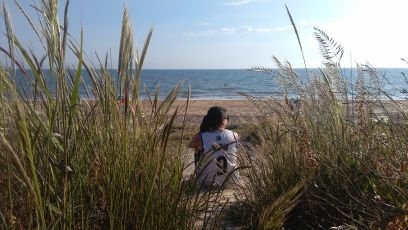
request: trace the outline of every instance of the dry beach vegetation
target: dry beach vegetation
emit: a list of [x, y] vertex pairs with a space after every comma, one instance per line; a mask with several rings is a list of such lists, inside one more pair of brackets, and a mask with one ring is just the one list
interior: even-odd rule
[[[35, 17], [30, 17], [22, 7], [20, 17], [25, 17], [43, 48], [43, 54], [36, 55], [14, 35], [10, 16], [3, 4], [3, 11], [8, 47], [0, 47], [1, 52], [9, 58], [12, 67], [0, 64], [0, 228], [8, 229], [216, 229], [230, 228], [253, 229], [403, 229], [408, 227], [408, 129], [406, 103], [389, 98], [377, 83], [380, 76], [372, 66], [357, 65], [358, 77], [353, 95], [349, 91], [350, 82], [346, 82], [339, 63], [344, 49], [318, 28], [315, 35], [320, 45], [324, 66], [319, 72], [309, 72], [307, 81], [301, 80], [289, 63], [274, 59], [283, 93], [290, 91], [299, 95], [300, 103], [292, 104], [287, 98], [266, 100], [245, 95], [246, 101], [209, 101], [177, 100], [179, 85], [162, 101], [154, 93], [148, 101], [139, 99], [139, 84], [144, 60], [152, 34], [151, 30], [142, 49], [135, 48], [126, 8], [124, 12], [119, 52], [118, 68], [120, 86], [118, 90], [110, 75], [107, 57], [94, 66], [83, 52], [82, 37], [77, 43], [68, 33], [68, 0], [61, 6], [57, 0], [41, 0]], [[191, 153], [186, 148], [186, 142], [198, 129], [198, 125], [207, 109], [215, 104], [226, 107], [232, 116], [231, 128], [239, 132], [245, 145], [241, 149], [241, 183], [226, 191], [222, 188], [198, 189], [191, 171]], [[15, 86], [13, 80], [14, 68], [24, 71], [24, 79], [35, 91], [29, 98]], [[81, 100], [79, 93], [82, 69], [86, 70], [93, 83], [87, 89], [95, 98], [93, 102]], [[48, 66], [56, 83], [55, 96], [45, 84], [43, 66]], [[74, 69], [67, 65], [65, 59], [68, 51], [76, 56], [77, 64]], [[123, 95], [127, 100], [119, 108], [117, 95]], [[295, 24], [288, 10], [289, 17], [301, 45]], [[64, 16], [57, 15], [60, 7], [64, 10]], [[257, 68], [267, 72], [267, 68]]]

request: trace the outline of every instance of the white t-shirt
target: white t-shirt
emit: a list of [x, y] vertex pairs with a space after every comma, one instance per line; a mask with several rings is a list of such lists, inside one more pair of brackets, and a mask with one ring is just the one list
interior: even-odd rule
[[200, 134], [201, 137], [203, 153], [199, 155], [199, 161], [197, 165], [197, 174], [199, 183], [205, 186], [209, 186], [212, 184], [221, 186], [227, 178], [229, 182], [237, 182], [239, 177], [238, 171], [236, 170], [237, 166], [237, 135], [232, 131], [225, 129], [220, 131], [204, 132]]

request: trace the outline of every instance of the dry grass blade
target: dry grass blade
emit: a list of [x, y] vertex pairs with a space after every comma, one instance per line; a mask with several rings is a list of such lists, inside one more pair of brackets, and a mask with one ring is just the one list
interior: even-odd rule
[[64, 10], [64, 19], [63, 36], [62, 43], [61, 56], [64, 56], [66, 51], [67, 38], [68, 32], [68, 14], [69, 0], [66, 0], [66, 2]]
[[[22, 70], [22, 73], [25, 74], [25, 72], [22, 64], [16, 60], [14, 60], [14, 64], [17, 65], [18, 69]], [[1, 47], [0, 46], [0, 51], [4, 53], [7, 57], [11, 58], [12, 57], [10, 53], [11, 52], [8, 52], [5, 48]]]
[[140, 81], [144, 62], [147, 52], [152, 36], [153, 32], [153, 28], [151, 29], [150, 29], [145, 41], [143, 48], [143, 50], [141, 55], [140, 58], [137, 51], [136, 54], [136, 61], [135, 59], [136, 67], [136, 76], [133, 93], [134, 98], [136, 101], [139, 100]]
[[[166, 227], [172, 229], [187, 229], [195, 223], [196, 213], [203, 212], [201, 204], [208, 202], [205, 197], [199, 196], [198, 200], [190, 200], [190, 195], [199, 193], [191, 187], [180, 186], [184, 163], [182, 155], [185, 150], [183, 143], [184, 130], [180, 139], [173, 139], [173, 123], [178, 115], [179, 109], [169, 118], [169, 113], [176, 99], [182, 83], [178, 84], [162, 101], [159, 97], [159, 86], [155, 95], [152, 114], [143, 112], [138, 96], [143, 64], [152, 35], [152, 30], [148, 33], [141, 55], [134, 60], [133, 34], [129, 21], [127, 8], [124, 10], [119, 52], [119, 88], [115, 84], [116, 73], [109, 70], [106, 56], [105, 63], [99, 60], [100, 70], [85, 59], [81, 30], [81, 41], [77, 44], [68, 31], [68, 0], [63, 7], [63, 27], [58, 22], [58, 1], [43, 0], [31, 7], [38, 16], [38, 22], [33, 22], [18, 4], [44, 48], [43, 53], [36, 56], [37, 50], [26, 48], [11, 32], [8, 38], [15, 47], [16, 54], [22, 57], [21, 63], [14, 61], [28, 79], [27, 86], [36, 88], [34, 95], [41, 95], [37, 100], [31, 100], [29, 90], [21, 89], [12, 101], [22, 106], [21, 108], [11, 107], [6, 118], [7, 135], [2, 133], [0, 139], [1, 146], [19, 146], [18, 151], [3, 151], [8, 156], [14, 153], [16, 162], [20, 161], [20, 172], [16, 174], [22, 179], [35, 203], [24, 200], [23, 202], [32, 204], [22, 208], [25, 212], [17, 213], [18, 218], [29, 215], [33, 218], [26, 221], [27, 228], [57, 228], [66, 229], [91, 227], [95, 228], [106, 227], [107, 222], [111, 228], [143, 228], [154, 229]], [[88, 92], [83, 80], [86, 74], [90, 77], [91, 97], [95, 97], [95, 101], [81, 101], [83, 85]], [[72, 70], [67, 68], [65, 56], [71, 51], [79, 64]], [[12, 181], [9, 190], [10, 198], [14, 203], [17, 199], [14, 191], [18, 191], [20, 183]], [[126, 96], [126, 109], [123, 113], [117, 99], [118, 93]], [[0, 48], [10, 58], [14, 56], [8, 49]], [[43, 61], [48, 61], [49, 70], [43, 70]], [[2, 108], [6, 108], [8, 100], [0, 100]], [[18, 167], [13, 165], [9, 170], [11, 176]], [[184, 116], [187, 116], [189, 101], [187, 101]], [[1, 205], [1, 214], [14, 212], [7, 209], [4, 213]], [[33, 24], [39, 23], [38, 30]], [[0, 167], [5, 163], [0, 160]]]
[[294, 186], [286, 192], [281, 195], [265, 208], [262, 211], [260, 215], [259, 224], [258, 229], [279, 229], [283, 228], [283, 224], [284, 224], [288, 216], [293, 209], [300, 201], [301, 196], [303, 195], [304, 183], [300, 182]]
[[131, 70], [131, 66], [133, 61], [133, 35], [131, 27], [129, 23], [129, 17], [127, 9], [125, 8], [123, 15], [122, 23], [122, 27], [120, 43], [119, 51], [118, 70], [118, 74], [120, 81], [120, 96], [124, 95], [128, 101], [129, 92], [130, 76], [129, 70]]
[[273, 69], [268, 67], [258, 66], [254, 66], [256, 67], [252, 67], [251, 70], [259, 72], [269, 73], [273, 72]]
[[7, 150], [3, 152], [2, 150], [3, 155], [6, 152], [8, 152], [9, 153], [12, 160], [16, 166], [20, 175], [21, 175], [24, 182], [32, 198], [36, 200], [36, 204], [38, 202], [36, 199], [36, 193], [31, 183], [31, 181], [23, 165], [20, 160], [19, 156], [18, 155], [13, 149], [2, 133], [0, 133], [0, 140], [3, 145], [6, 149]]
[[147, 52], [152, 36], [153, 32], [153, 28], [152, 27], [149, 31], [144, 44], [142, 53], [140, 57], [136, 60], [137, 66], [138, 75], [142, 73], [141, 72], [143, 65]]
[[41, 39], [40, 33], [39, 33], [37, 28], [34, 25], [34, 24], [31, 19], [26, 12], [22, 7], [18, 1], [19, 0], [14, 0], [15, 4], [17, 5], [19, 9], [22, 13], [27, 21], [28, 22], [35, 33], [42, 46], [45, 51], [46, 49], [46, 47], [43, 41], [43, 39]]
[[185, 110], [183, 118], [182, 127], [183, 127], [182, 130], [180, 140], [179, 150], [180, 152], [183, 144], [184, 136], [185, 129], [184, 129], [186, 125], [186, 120], [188, 112], [190, 102], [191, 92], [191, 85], [189, 85], [187, 96], [187, 100], [185, 108]]
[[15, 68], [15, 62], [14, 43], [14, 38], [13, 31], [11, 23], [11, 19], [7, 10], [6, 7], [5, 3], [3, 1], [3, 9], [4, 19], [6, 30], [6, 35], [8, 39], [9, 52], [11, 60], [12, 69], [14, 70]]
[[290, 12], [286, 4], [285, 3], [285, 7], [290, 20], [292, 26], [295, 32], [297, 39], [301, 52], [304, 64], [305, 69], [307, 70], [306, 59], [305, 59], [303, 50], [300, 38], [298, 31], [291, 14], [290, 13]]
[[321, 54], [325, 60], [325, 64], [334, 64], [338, 67], [340, 65], [340, 61], [343, 55], [344, 51], [344, 49], [341, 44], [339, 44], [332, 38], [328, 36], [325, 32], [318, 28], [314, 27], [315, 33], [314, 31], [315, 37], [319, 43]]

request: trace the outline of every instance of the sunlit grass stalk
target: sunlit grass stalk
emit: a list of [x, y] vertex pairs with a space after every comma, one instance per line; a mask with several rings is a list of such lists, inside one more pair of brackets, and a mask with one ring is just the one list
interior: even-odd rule
[[[11, 149], [21, 144], [22, 153], [17, 156], [22, 172], [31, 172], [26, 175], [26, 180], [32, 185], [29, 194], [43, 200], [34, 203], [34, 225], [68, 229], [77, 226], [79, 216], [87, 219], [81, 219], [80, 225], [102, 226], [106, 223], [113, 228], [143, 227], [150, 228], [165, 227], [174, 228], [187, 228], [193, 225], [195, 214], [189, 210], [198, 210], [199, 205], [206, 201], [199, 195], [193, 200], [186, 199], [183, 190], [191, 191], [189, 186], [181, 186], [183, 162], [179, 155], [184, 149], [169, 144], [169, 138], [177, 111], [169, 121], [167, 116], [177, 96], [181, 85], [176, 86], [174, 90], [163, 100], [159, 98], [159, 86], [154, 97], [152, 114], [143, 112], [139, 98], [140, 78], [152, 31], [148, 34], [141, 56], [135, 59], [133, 55], [132, 34], [125, 9], [120, 51], [119, 80], [121, 86], [117, 91], [106, 63], [98, 70], [84, 60], [82, 32], [80, 44], [75, 44], [68, 35], [68, 1], [65, 5], [63, 26], [60, 25], [57, 13], [58, 1], [41, 1], [41, 8], [33, 7], [40, 20], [39, 29], [20, 6], [19, 7], [43, 46], [45, 55], [38, 58], [31, 50], [26, 48], [12, 33], [7, 36], [23, 59], [14, 61], [27, 80], [27, 84], [35, 88], [35, 100], [30, 100], [30, 95], [18, 92], [14, 102], [22, 108], [9, 107], [15, 112], [11, 116], [20, 122], [15, 126], [4, 120], [11, 129], [3, 139], [9, 143], [15, 133], [20, 133], [20, 139], [10, 144]], [[92, 86], [91, 90], [96, 99], [94, 102], [81, 102], [79, 94], [79, 89], [82, 82], [82, 66], [90, 76]], [[72, 51], [79, 61], [73, 74], [65, 64], [66, 51]], [[45, 61], [49, 62], [51, 77], [56, 83], [55, 93], [47, 81], [43, 65]], [[117, 93], [126, 95], [125, 110], [123, 114], [117, 101]], [[2, 47], [2, 51], [11, 57], [11, 52]], [[107, 214], [93, 217], [94, 211]], [[10, 102], [2, 101], [6, 109]], [[41, 177], [42, 182], [38, 182], [37, 176]], [[30, 70], [24, 70], [25, 63]]]
[[[275, 222], [291, 229], [300, 226], [328, 228], [341, 225], [362, 228], [385, 227], [391, 217], [396, 215], [406, 202], [408, 192], [406, 188], [407, 180], [395, 159], [406, 159], [406, 145], [401, 145], [401, 141], [407, 136], [406, 124], [401, 122], [397, 125], [393, 122], [372, 122], [374, 106], [378, 103], [385, 113], [391, 115], [381, 103], [381, 83], [378, 78], [382, 76], [370, 67], [357, 66], [357, 90], [352, 91], [357, 93], [350, 95], [349, 87], [354, 83], [347, 82], [339, 63], [344, 49], [320, 29], [315, 28], [315, 34], [322, 54], [324, 67], [316, 73], [307, 70], [308, 82], [303, 82], [288, 62], [283, 63], [274, 57], [275, 63], [278, 67], [278, 75], [273, 75], [279, 79], [284, 96], [289, 92], [301, 98], [299, 112], [293, 110], [288, 100], [277, 106], [274, 102], [266, 102], [249, 96], [248, 98], [256, 104], [265, 115], [265, 121], [261, 121], [256, 134], [259, 144], [257, 154], [261, 158], [246, 175], [248, 182], [248, 187], [242, 200], [244, 204], [241, 212], [251, 212], [259, 218], [243, 218], [248, 222], [264, 228], [271, 226], [273, 213], [269, 216], [261, 213], [268, 213], [268, 205], [291, 193], [286, 192], [295, 184], [301, 180], [305, 182], [304, 195], [296, 199], [299, 204], [284, 212], [292, 218]], [[357, 98], [357, 118], [349, 115], [354, 113], [348, 105], [349, 98]], [[295, 28], [295, 32], [302, 52], [299, 36]], [[388, 202], [396, 205], [384, 206], [382, 202]], [[381, 201], [373, 201], [373, 197], [381, 197]], [[287, 9], [293, 27], [295, 27], [291, 15]], [[258, 70], [271, 71], [259, 66]], [[393, 179], [383, 175], [395, 175]]]

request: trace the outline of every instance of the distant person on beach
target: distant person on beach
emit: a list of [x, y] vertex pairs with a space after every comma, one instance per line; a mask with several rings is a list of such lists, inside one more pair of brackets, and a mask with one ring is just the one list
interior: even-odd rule
[[193, 137], [188, 146], [195, 149], [195, 162], [197, 178], [200, 186], [208, 187], [213, 185], [216, 186], [222, 186], [226, 181], [226, 185], [238, 182], [239, 176], [237, 169], [237, 145], [239, 138], [238, 134], [230, 130], [226, 129], [229, 121], [229, 117], [225, 108], [214, 106], [209, 109], [200, 126], [200, 132]]
[[117, 102], [116, 107], [122, 114], [126, 112], [125, 111], [126, 105], [129, 111], [130, 111], [132, 115], [135, 115], [135, 108], [134, 104], [131, 103], [131, 99], [130, 101], [128, 96], [127, 98], [124, 96], [120, 96], [117, 98]]

